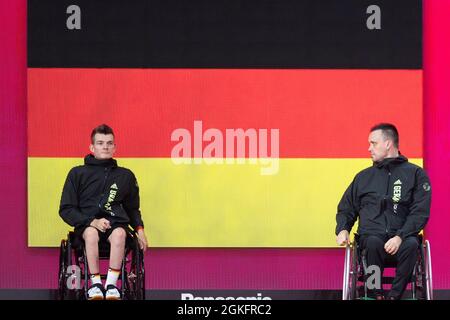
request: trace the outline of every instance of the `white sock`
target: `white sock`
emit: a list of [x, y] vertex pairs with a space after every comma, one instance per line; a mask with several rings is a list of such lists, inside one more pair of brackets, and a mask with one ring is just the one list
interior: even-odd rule
[[114, 269], [110, 267], [108, 270], [107, 279], [106, 278], [105, 288], [107, 288], [109, 284], [116, 286], [117, 281], [120, 274], [120, 269]]
[[95, 273], [90, 275], [91, 285], [97, 284], [101, 284], [101, 278], [99, 273]]

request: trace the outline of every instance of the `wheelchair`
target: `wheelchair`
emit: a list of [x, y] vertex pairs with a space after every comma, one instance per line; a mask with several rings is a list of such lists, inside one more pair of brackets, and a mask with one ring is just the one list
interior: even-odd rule
[[[68, 233], [67, 239], [62, 239], [60, 247], [58, 281], [58, 298], [61, 300], [87, 300], [87, 291], [89, 287], [89, 273], [84, 241], [72, 231]], [[131, 300], [145, 300], [145, 283], [144, 256], [143, 252], [140, 248], [137, 236], [137, 234], [128, 228], [125, 249], [125, 253], [121, 268], [121, 273], [118, 281], [122, 299]], [[110, 244], [106, 241], [99, 241], [99, 260], [109, 260]], [[100, 278], [105, 279], [107, 275], [102, 273]]]
[[[368, 290], [367, 281], [370, 276], [364, 252], [359, 245], [359, 235], [355, 234], [354, 240], [351, 244], [346, 246], [344, 266], [342, 300], [371, 300], [368, 296]], [[422, 235], [419, 235], [419, 240], [418, 255], [413, 272], [408, 285], [411, 289], [411, 300], [433, 300], [432, 276], [431, 253], [430, 244], [428, 240], [424, 241]], [[386, 276], [381, 276], [381, 286], [388, 284], [392, 284], [394, 277]], [[385, 268], [396, 268], [396, 262], [392, 259], [385, 260]]]

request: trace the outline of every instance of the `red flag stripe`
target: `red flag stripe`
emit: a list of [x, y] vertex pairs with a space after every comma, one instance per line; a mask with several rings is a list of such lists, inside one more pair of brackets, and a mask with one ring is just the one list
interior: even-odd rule
[[194, 120], [202, 121], [203, 130], [216, 127], [225, 136], [225, 129], [279, 129], [280, 158], [342, 158], [367, 157], [367, 137], [369, 128], [377, 122], [392, 122], [397, 125], [401, 135], [401, 151], [409, 157], [422, 158], [422, 70], [302, 70], [182, 69], [49, 69], [29, 68], [28, 73], [28, 106], [29, 157], [67, 157], [80, 156], [88, 151], [90, 130], [98, 124], [107, 123], [115, 129], [118, 144], [117, 157], [169, 157], [176, 142], [171, 141], [171, 133], [178, 128], [186, 128], [194, 135]]

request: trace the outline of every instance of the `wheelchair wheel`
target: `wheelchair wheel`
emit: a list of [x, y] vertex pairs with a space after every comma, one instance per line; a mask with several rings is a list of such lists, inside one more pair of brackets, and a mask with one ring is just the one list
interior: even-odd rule
[[430, 246], [427, 239], [419, 248], [419, 254], [413, 276], [415, 276], [415, 285], [413, 288], [413, 297], [415, 296], [416, 299], [429, 300], [433, 300], [432, 277], [431, 259], [431, 255]]
[[133, 284], [133, 290], [135, 294], [135, 299], [138, 300], [145, 300], [145, 282], [144, 259], [144, 255], [142, 250], [138, 249], [137, 251], [136, 249], [135, 255], [133, 259], [134, 265], [135, 266], [134, 271], [136, 276], [135, 280]]
[[359, 277], [360, 269], [359, 271], [360, 266], [358, 262], [357, 244], [353, 244], [352, 249], [353, 254], [352, 255], [352, 260], [351, 264], [352, 266], [350, 278], [351, 280], [350, 285], [351, 283], [350, 297], [351, 301], [359, 298], [358, 277]]
[[414, 268], [412, 276], [411, 291], [412, 289], [412, 300], [426, 300], [426, 277], [425, 273], [424, 254], [423, 245], [419, 249], [418, 259]]
[[62, 239], [60, 247], [59, 262], [58, 283], [58, 299], [60, 300], [64, 300], [67, 294], [67, 290], [66, 286], [67, 276], [66, 272], [67, 268], [67, 256], [66, 258], [67, 252], [67, 241]]
[[143, 251], [139, 248], [139, 244], [136, 238], [135, 241], [135, 247], [136, 249], [132, 251], [130, 271], [126, 273], [126, 297], [131, 300], [145, 300], [145, 281], [144, 262], [144, 258]]
[[426, 299], [429, 300], [433, 300], [433, 295], [432, 274], [431, 253], [430, 243], [427, 239], [425, 242], [425, 256], [424, 260], [425, 264], [425, 273], [426, 293]]
[[343, 283], [343, 291], [342, 300], [351, 300], [356, 299], [357, 295], [357, 261], [355, 253], [356, 253], [356, 247], [348, 245], [347, 244], [345, 254], [344, 270]]
[[74, 252], [70, 238], [70, 233], [66, 241], [62, 239], [60, 249], [58, 284], [58, 298], [62, 300], [80, 300], [84, 298], [84, 292], [83, 288], [76, 287], [70, 288], [69, 287], [72, 280], [77, 287], [80, 283], [82, 274], [79, 272], [80, 266], [76, 252]]

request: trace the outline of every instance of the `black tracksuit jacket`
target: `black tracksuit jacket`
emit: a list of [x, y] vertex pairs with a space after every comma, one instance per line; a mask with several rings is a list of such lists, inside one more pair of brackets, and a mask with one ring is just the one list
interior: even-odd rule
[[60, 205], [59, 214], [66, 223], [77, 228], [87, 226], [96, 218], [107, 218], [112, 224], [116, 223], [121, 224], [129, 224], [135, 229], [139, 226], [143, 226], [140, 210], [139, 190], [136, 178], [131, 170], [117, 166], [117, 161], [113, 159], [101, 160], [97, 160], [93, 155], [87, 155], [84, 160], [85, 164], [71, 169], [64, 184]]
[[344, 194], [338, 206], [338, 212], [336, 216], [337, 225], [335, 230], [336, 234], [343, 230], [350, 231], [359, 216], [358, 235], [376, 235], [392, 237], [398, 235], [403, 239], [411, 235], [417, 235], [425, 226], [429, 218], [431, 201], [431, 188], [429, 179], [424, 170], [418, 166], [409, 163], [407, 158], [401, 155], [396, 158], [388, 158], [358, 173]]

